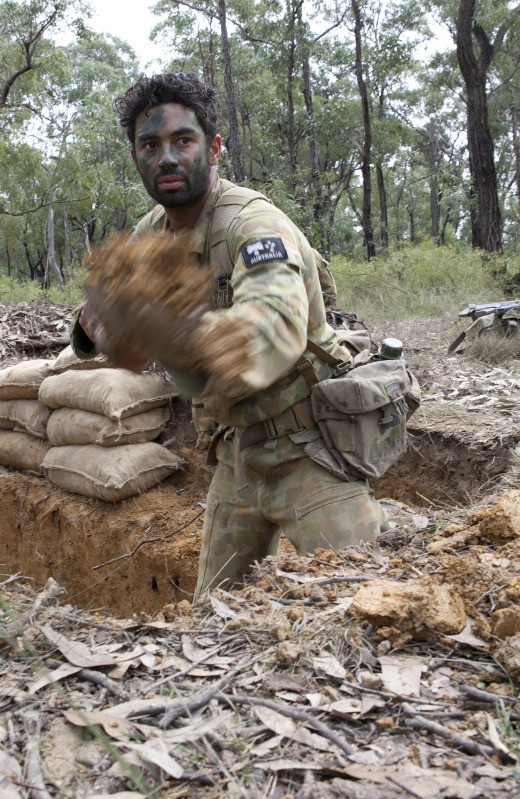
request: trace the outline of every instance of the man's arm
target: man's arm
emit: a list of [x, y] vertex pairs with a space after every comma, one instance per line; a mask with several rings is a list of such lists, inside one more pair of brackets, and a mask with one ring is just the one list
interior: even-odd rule
[[[235, 257], [235, 267], [232, 274], [233, 304], [231, 308], [207, 313], [203, 320], [207, 336], [211, 330], [213, 336], [225, 340], [229, 329], [234, 326], [238, 333], [243, 332], [247, 342], [247, 358], [237, 349], [236, 357], [246, 363], [244, 368], [231, 376], [218, 370], [212, 370], [202, 397], [217, 393], [225, 397], [238, 400], [267, 388], [292, 369], [306, 348], [309, 305], [304, 278], [305, 265], [302, 253], [302, 242], [293, 226], [288, 224], [286, 218], [261, 210], [254, 217], [240, 218], [230, 233], [230, 251]], [[309, 246], [305, 256], [312, 259], [312, 253]], [[229, 339], [229, 348], [235, 349], [234, 341]]]

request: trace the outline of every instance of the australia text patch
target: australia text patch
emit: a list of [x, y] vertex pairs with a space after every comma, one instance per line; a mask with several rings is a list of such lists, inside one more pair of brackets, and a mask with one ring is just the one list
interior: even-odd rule
[[241, 251], [246, 267], [250, 268], [262, 263], [278, 260], [284, 261], [288, 259], [287, 251], [281, 239], [277, 237], [260, 239], [244, 246]]

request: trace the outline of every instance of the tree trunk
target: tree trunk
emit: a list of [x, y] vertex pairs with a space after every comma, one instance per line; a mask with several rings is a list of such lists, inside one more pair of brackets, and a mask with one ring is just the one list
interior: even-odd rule
[[234, 176], [235, 180], [239, 183], [244, 182], [244, 170], [240, 142], [238, 120], [234, 92], [231, 64], [231, 57], [227, 29], [227, 15], [226, 0], [219, 0], [219, 20], [220, 26], [222, 51], [224, 66], [224, 81], [229, 121], [229, 138], [227, 144], [233, 166]]
[[69, 285], [72, 281], [72, 261], [70, 241], [70, 226], [67, 203], [64, 203], [63, 208], [64, 239], [65, 261], [65, 269], [67, 276], [67, 278]]
[[520, 150], [519, 113], [517, 107], [510, 107], [510, 113], [512, 126], [513, 146], [515, 161], [515, 177], [516, 191], [519, 210], [520, 213]]
[[[63, 278], [56, 260], [55, 251], [54, 220], [54, 210], [52, 204], [49, 203], [47, 219], [47, 235], [48, 241], [46, 266], [45, 275], [45, 287], [50, 286], [50, 275], [53, 275], [58, 285], [63, 286]], [[54, 196], [52, 198], [54, 201]]]
[[361, 34], [362, 24], [359, 3], [355, 0], [351, 0], [355, 23], [355, 68], [359, 93], [361, 99], [364, 133], [364, 139], [362, 153], [362, 165], [363, 195], [362, 224], [368, 260], [376, 255], [371, 213], [371, 160], [372, 136], [370, 110], [367, 87], [363, 74]]
[[380, 211], [380, 241], [382, 249], [387, 250], [389, 245], [388, 224], [388, 214], [386, 188], [381, 164], [376, 164], [376, 170], [378, 191]]
[[440, 244], [440, 219], [441, 215], [440, 200], [438, 185], [439, 156], [438, 145], [438, 138], [436, 133], [434, 120], [430, 118], [428, 126], [428, 158], [430, 173], [429, 183], [430, 197], [431, 229], [431, 234], [434, 242], [438, 247]]
[[295, 52], [296, 48], [295, 35], [295, 14], [293, 2], [288, 2], [289, 26], [287, 47], [288, 51], [287, 62], [287, 139], [289, 162], [289, 166], [293, 192], [296, 187], [295, 185], [296, 165], [297, 160], [296, 153], [296, 134], [295, 113], [294, 92], [295, 70]]
[[312, 88], [308, 38], [305, 35], [300, 4], [298, 18], [298, 34], [299, 46], [302, 62], [303, 95], [306, 107], [308, 123], [307, 130], [309, 149], [309, 156], [314, 197], [313, 204], [313, 217], [320, 233], [320, 249], [323, 253], [326, 246], [323, 215], [324, 211], [323, 196], [323, 189], [321, 181], [320, 160], [318, 146], [316, 139], [316, 130], [314, 112], [314, 102]]
[[[497, 48], [501, 42], [505, 31], [501, 31], [497, 36], [495, 44], [491, 44], [482, 28], [475, 20], [475, 12], [476, 0], [460, 0], [456, 24], [457, 32], [457, 41], [456, 45], [458, 62], [464, 80], [466, 91], [469, 164], [474, 200], [474, 212], [472, 228], [472, 243], [474, 247], [490, 252], [500, 251], [502, 247], [501, 230], [501, 214], [499, 204], [497, 178], [494, 159], [494, 144], [489, 125], [486, 85], [487, 72]], [[480, 56], [476, 58], [473, 47], [474, 36], [480, 47]]]

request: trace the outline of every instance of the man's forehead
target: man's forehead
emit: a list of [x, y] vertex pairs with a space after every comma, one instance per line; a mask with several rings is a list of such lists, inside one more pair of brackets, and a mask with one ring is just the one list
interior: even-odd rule
[[142, 132], [153, 131], [157, 131], [163, 128], [168, 128], [169, 132], [189, 129], [204, 134], [202, 127], [194, 111], [181, 104], [175, 103], [166, 103], [154, 107], [150, 110], [141, 112], [136, 120], [136, 136]]

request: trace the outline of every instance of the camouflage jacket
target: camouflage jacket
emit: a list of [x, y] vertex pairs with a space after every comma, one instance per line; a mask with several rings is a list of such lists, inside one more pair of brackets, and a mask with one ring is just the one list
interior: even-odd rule
[[[233, 268], [230, 277], [232, 304], [227, 309], [215, 306], [209, 313], [246, 321], [256, 329], [253, 342], [254, 366], [236, 381], [218, 381], [211, 376], [200, 392], [195, 390], [209, 415], [222, 425], [241, 428], [277, 415], [310, 394], [309, 385], [296, 366], [305, 351], [308, 337], [337, 357], [350, 359], [350, 350], [341, 342], [348, 341], [349, 331], [336, 331], [327, 323], [315, 256], [307, 239], [285, 214], [265, 198], [259, 196], [242, 209], [232, 220], [227, 235], [227, 245]], [[211, 222], [215, 205], [222, 193], [234, 185], [228, 181], [217, 179], [198, 219], [191, 233], [190, 250], [198, 255], [200, 263], [208, 266], [209, 291], [214, 298], [218, 293], [217, 279], [221, 265], [210, 263]], [[152, 229], [163, 235], [168, 235], [169, 223], [162, 207], [156, 207], [142, 219], [135, 229], [136, 236]], [[332, 368], [309, 353], [304, 353], [320, 378], [324, 379], [330, 376]], [[172, 371], [171, 378], [181, 389], [186, 386], [186, 376]]]

